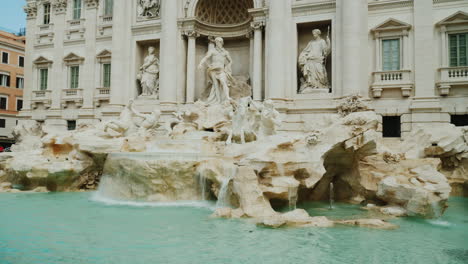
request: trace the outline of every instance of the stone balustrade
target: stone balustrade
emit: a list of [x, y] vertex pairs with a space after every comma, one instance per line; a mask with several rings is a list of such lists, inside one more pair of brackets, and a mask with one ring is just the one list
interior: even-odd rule
[[411, 93], [413, 86], [413, 82], [410, 70], [400, 70], [396, 71], [385, 71], [373, 72], [373, 77], [372, 90], [373, 96], [377, 98], [381, 97], [383, 89], [393, 89], [397, 88], [401, 89], [402, 95], [403, 97], [407, 97], [411, 95]]
[[77, 107], [81, 107], [83, 102], [83, 89], [65, 89], [61, 91], [63, 92], [62, 93], [61, 99], [62, 107], [67, 109], [68, 103], [74, 102]]
[[111, 88], [106, 88], [100, 87], [102, 88], [96, 88], [94, 96], [94, 102], [96, 107], [100, 107], [102, 103], [106, 101], [109, 102], [110, 98], [110, 96]]
[[31, 101], [31, 107], [36, 110], [39, 104], [43, 104], [45, 107], [46, 108], [50, 108], [52, 100], [51, 97], [52, 90], [40, 90], [36, 91], [33, 91], [33, 93]]
[[466, 67], [448, 67], [440, 68], [439, 71], [439, 81], [438, 86], [440, 95], [447, 96], [450, 92], [450, 88], [452, 88], [452, 86], [459, 85], [464, 85], [468, 84], [468, 66], [464, 66]]

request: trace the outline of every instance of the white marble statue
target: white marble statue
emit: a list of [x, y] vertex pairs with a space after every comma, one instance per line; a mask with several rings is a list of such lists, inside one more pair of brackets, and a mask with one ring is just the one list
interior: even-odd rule
[[232, 59], [228, 51], [223, 47], [224, 43], [223, 39], [220, 37], [215, 38], [215, 47], [209, 50], [206, 55], [201, 61], [199, 65], [199, 69], [203, 69], [206, 62], [211, 59], [212, 60], [208, 63], [206, 72], [211, 84], [211, 88], [210, 93], [206, 101], [207, 104], [221, 104], [231, 99], [229, 93], [229, 81], [233, 80], [231, 67], [232, 63]]
[[249, 106], [250, 98], [246, 97], [239, 100], [235, 105], [231, 114], [232, 121], [231, 122], [231, 128], [227, 139], [225, 144], [232, 144], [233, 136], [239, 136], [241, 145], [246, 143], [245, 136], [246, 132], [250, 132], [250, 127], [249, 120], [245, 117], [247, 117], [247, 113]]
[[160, 12], [161, 2], [160, 0], [138, 0], [137, 10], [139, 18], [140, 17], [158, 17], [160, 16]]
[[133, 107], [133, 104], [130, 104], [130, 109], [134, 116], [135, 116], [142, 119], [142, 121], [137, 124], [138, 128], [138, 132], [140, 136], [149, 136], [154, 134], [159, 126], [160, 126], [159, 121], [161, 116], [161, 112], [159, 109], [155, 109], [149, 114], [145, 114], [138, 111]]
[[270, 135], [275, 135], [277, 131], [277, 128], [281, 125], [282, 121], [279, 113], [274, 107], [274, 103], [270, 100], [266, 100], [263, 105], [263, 107], [261, 113], [261, 120], [260, 131], [261, 129], [260, 135], [263, 137], [272, 136]]
[[301, 80], [301, 86], [299, 92], [300, 94], [312, 93], [320, 89], [330, 89], [326, 67], [326, 60], [331, 51], [331, 45], [329, 36], [329, 32], [325, 41], [321, 36], [321, 31], [317, 29], [312, 30], [313, 39], [301, 53], [299, 57], [299, 64], [303, 77]]
[[140, 67], [140, 71], [137, 77], [140, 82], [142, 90], [141, 96], [157, 97], [159, 92], [159, 60], [155, 54], [155, 48], [152, 46], [148, 48], [148, 54], [144, 60], [144, 64]]

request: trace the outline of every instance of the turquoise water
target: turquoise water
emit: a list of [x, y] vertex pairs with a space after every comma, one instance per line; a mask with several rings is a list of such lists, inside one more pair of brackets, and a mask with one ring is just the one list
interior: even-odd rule
[[[266, 263], [348, 263], [409, 263], [413, 264], [444, 263], [468, 263], [468, 199], [458, 198], [450, 200], [450, 207], [442, 219], [431, 221], [420, 219], [398, 219], [393, 222], [401, 226], [399, 230], [388, 231], [349, 227], [323, 228], [289, 228], [276, 230], [257, 227], [251, 221], [214, 219], [209, 218], [213, 204], [193, 203], [172, 205], [166, 204], [139, 206], [129, 204], [115, 205], [94, 201], [92, 193], [53, 193], [49, 194], [0, 194], [0, 264], [51, 264], [60, 263], [113, 264], [128, 263], [132, 264], [147, 263], [253, 263], [257, 264]], [[326, 210], [327, 205], [320, 203], [302, 204], [309, 212], [339, 218], [349, 215], [360, 216], [364, 215], [357, 207], [340, 204], [332, 211]]]

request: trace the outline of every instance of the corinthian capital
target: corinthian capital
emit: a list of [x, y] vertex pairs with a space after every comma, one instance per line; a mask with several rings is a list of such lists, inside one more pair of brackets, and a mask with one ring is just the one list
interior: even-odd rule
[[265, 23], [264, 21], [255, 21], [251, 23], [251, 26], [252, 30], [260, 30], [264, 27]]
[[66, 12], [67, 4], [67, 0], [53, 0], [52, 2], [52, 6], [55, 11], [58, 15], [60, 13], [64, 13]]
[[25, 6], [23, 8], [24, 12], [27, 14], [27, 18], [35, 18], [37, 15], [37, 6], [36, 2], [30, 2]]
[[85, 0], [86, 7], [87, 7], [88, 9], [97, 8], [99, 4], [99, 0]]

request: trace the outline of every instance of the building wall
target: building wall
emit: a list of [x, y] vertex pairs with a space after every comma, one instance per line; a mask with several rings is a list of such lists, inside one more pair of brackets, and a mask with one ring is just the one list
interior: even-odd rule
[[23, 100], [23, 89], [17, 88], [17, 77], [24, 77], [24, 68], [19, 65], [19, 56], [25, 57], [24, 51], [25, 47], [25, 38], [6, 32], [0, 31], [0, 57], [3, 52], [7, 52], [9, 55], [9, 60], [8, 64], [3, 63], [0, 60], [0, 73], [7, 73], [10, 77], [10, 86], [4, 86], [0, 85], [0, 96], [4, 96], [7, 97], [7, 109], [0, 109], [0, 119], [5, 119], [6, 124], [5, 128], [0, 128], [0, 144], [7, 139], [6, 141], [10, 141], [12, 137], [11, 133], [16, 124], [18, 112], [17, 109], [17, 99]]
[[[319, 122], [323, 114], [336, 112], [338, 99], [351, 94], [359, 94], [369, 101], [373, 109], [383, 115], [401, 115], [403, 135], [409, 133], [415, 126], [450, 122], [450, 114], [468, 114], [468, 76], [455, 80], [444, 81], [440, 74], [448, 71], [444, 64], [444, 53], [447, 49], [442, 31], [451, 28], [454, 22], [461, 32], [468, 32], [468, 2], [463, 0], [391, 0], [385, 1], [363, 0], [338, 0], [334, 1], [316, 0], [254, 1], [254, 8], [249, 11], [253, 17], [252, 25], [259, 22], [260, 27], [254, 27], [245, 35], [235, 35], [231, 32], [220, 32], [227, 35], [226, 47], [243, 65], [234, 67], [239, 73], [255, 78], [253, 71], [254, 60], [261, 60], [261, 100], [272, 99], [286, 118], [282, 130], [292, 131], [303, 129], [307, 122]], [[137, 72], [150, 44], [156, 46], [160, 59], [160, 101], [136, 101], [137, 107], [146, 112], [156, 106], [161, 108], [166, 118], [181, 104], [189, 102], [187, 89], [194, 89], [195, 99], [200, 98], [206, 82], [204, 73], [195, 69], [193, 87], [185, 81], [192, 69], [188, 62], [190, 31], [198, 35], [194, 49], [196, 66], [207, 50], [206, 30], [193, 25], [198, 0], [162, 0], [161, 16], [149, 19], [137, 17], [137, 1], [115, 0], [113, 16], [104, 16], [103, 0], [83, 1], [82, 19], [72, 21], [71, 0], [66, 1], [68, 6], [59, 5], [51, 7], [51, 25], [43, 25], [43, 4], [49, 1], [28, 0], [28, 12], [27, 79], [24, 117], [39, 120], [65, 128], [66, 120], [77, 120], [82, 123], [117, 117], [124, 104], [138, 96]], [[324, 94], [297, 94], [299, 80], [297, 58], [310, 37], [307, 32], [313, 27], [325, 29], [331, 26], [332, 53], [328, 67], [333, 92]], [[402, 40], [402, 57], [401, 80], [381, 83], [377, 80], [390, 74], [379, 69], [380, 44], [381, 36], [397, 34]], [[66, 91], [69, 87], [69, 69], [66, 60], [70, 56], [80, 64], [80, 85], [78, 94], [69, 97]], [[112, 61], [112, 84], [109, 93], [101, 94], [102, 60]], [[49, 84], [47, 93], [38, 93], [38, 71], [40, 67], [49, 67]], [[252, 53], [256, 35], [260, 37], [261, 54]], [[441, 22], [458, 12], [459, 17], [442, 26]], [[105, 58], [100, 58], [107, 50], [110, 54]], [[385, 25], [389, 20], [397, 26]], [[253, 34], [256, 30], [262, 30], [259, 35]]]

